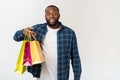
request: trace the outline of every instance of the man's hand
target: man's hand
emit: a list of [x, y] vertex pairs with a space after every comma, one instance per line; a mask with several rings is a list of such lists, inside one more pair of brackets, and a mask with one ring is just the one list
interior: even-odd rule
[[29, 38], [34, 37], [36, 36], [36, 33], [32, 31], [34, 29], [32, 27], [28, 27], [23, 29], [23, 34], [26, 36], [31, 37]]

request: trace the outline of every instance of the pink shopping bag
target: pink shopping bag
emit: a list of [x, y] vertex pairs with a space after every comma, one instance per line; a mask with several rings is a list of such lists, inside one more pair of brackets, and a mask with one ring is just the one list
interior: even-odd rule
[[23, 65], [26, 66], [32, 66], [31, 51], [30, 50], [30, 42], [28, 40], [25, 44], [24, 54]]

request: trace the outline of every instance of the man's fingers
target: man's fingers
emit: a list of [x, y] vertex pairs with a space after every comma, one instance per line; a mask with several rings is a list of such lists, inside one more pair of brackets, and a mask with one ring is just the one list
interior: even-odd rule
[[34, 32], [31, 33], [33, 34], [31, 35], [36, 36], [36, 33]]
[[36, 33], [32, 31], [33, 29], [33, 27], [28, 27], [24, 29], [23, 32], [24, 35], [29, 37], [29, 38], [33, 37], [35, 40]]
[[33, 27], [28, 27], [29, 30], [33, 30]]
[[29, 35], [33, 29], [33, 27], [28, 27], [23, 30], [23, 34], [27, 36], [31, 36]]
[[32, 36], [35, 40], [36, 33], [32, 31], [30, 34], [31, 34], [31, 38]]
[[35, 32], [28, 30], [29, 31], [25, 31], [27, 32], [26, 35], [27, 37], [28, 35], [31, 39], [31, 37], [35, 38], [36, 34]]
[[35, 36], [37, 35], [35, 33], [31, 33], [31, 37], [35, 39], [36, 39]]

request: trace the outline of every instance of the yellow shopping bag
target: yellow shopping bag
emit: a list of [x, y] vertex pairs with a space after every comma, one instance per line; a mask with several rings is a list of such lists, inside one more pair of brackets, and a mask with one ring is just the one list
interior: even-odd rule
[[44, 62], [45, 58], [44, 60], [44, 55], [43, 55], [41, 47], [39, 41], [35, 40], [31, 41], [30, 40], [30, 45], [31, 55], [32, 61], [32, 65], [37, 64]]
[[21, 49], [17, 60], [16, 66], [14, 72], [21, 74], [23, 74], [26, 70], [26, 66], [23, 66], [23, 63], [24, 51], [26, 40], [23, 40]]

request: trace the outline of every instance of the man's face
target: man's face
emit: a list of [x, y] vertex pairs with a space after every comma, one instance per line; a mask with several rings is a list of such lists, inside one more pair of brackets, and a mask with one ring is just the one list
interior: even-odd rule
[[47, 22], [49, 26], [56, 26], [58, 22], [60, 15], [58, 10], [54, 7], [48, 7], [45, 12], [45, 17]]

